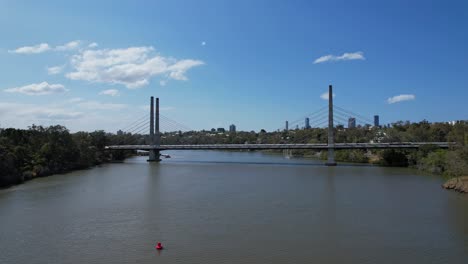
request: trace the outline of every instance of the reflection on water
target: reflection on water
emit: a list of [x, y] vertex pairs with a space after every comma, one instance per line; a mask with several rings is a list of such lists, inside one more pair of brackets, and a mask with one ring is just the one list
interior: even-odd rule
[[[108, 164], [92, 169], [39, 179], [0, 192], [0, 263], [296, 263], [465, 263], [468, 256], [468, 197], [440, 189], [441, 179], [435, 176], [419, 175], [409, 169], [346, 165], [335, 167], [322, 167], [322, 162], [304, 159], [286, 159], [278, 155], [269, 155], [255, 152], [177, 151], [169, 152], [172, 158], [159, 163], [146, 163], [146, 157], [131, 158], [122, 164]], [[153, 248], [157, 241], [162, 241], [166, 248], [160, 253]]]

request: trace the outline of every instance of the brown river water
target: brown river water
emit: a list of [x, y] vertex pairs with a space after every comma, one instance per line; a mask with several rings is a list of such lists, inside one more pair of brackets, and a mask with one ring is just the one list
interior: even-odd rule
[[[253, 152], [176, 151], [167, 153], [173, 158], [163, 160], [160, 164], [146, 162], [146, 157], [135, 157], [118, 164], [108, 164], [90, 169], [38, 179], [0, 191], [0, 263], [64, 263], [204, 263], [208, 264], [233, 263], [468, 263], [468, 196], [442, 189], [440, 185], [444, 181], [441, 177], [421, 174], [411, 169], [350, 165], [324, 167], [321, 161], [302, 159], [287, 159], [281, 156]], [[153, 248], [159, 240], [166, 248], [159, 252]]]

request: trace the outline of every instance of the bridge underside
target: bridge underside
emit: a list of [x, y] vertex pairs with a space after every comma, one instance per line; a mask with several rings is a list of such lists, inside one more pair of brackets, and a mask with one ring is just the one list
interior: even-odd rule
[[[106, 146], [106, 149], [113, 150], [272, 150], [299, 149], [322, 150], [326, 150], [330, 148], [327, 144], [216, 144], [212, 145], [162, 145], [158, 146], [154, 145], [122, 145]], [[428, 143], [424, 142], [406, 142], [404, 143], [335, 143], [333, 149], [412, 149], [416, 149], [426, 145], [432, 145], [441, 148], [448, 148], [450, 143], [442, 142], [432, 142]]]

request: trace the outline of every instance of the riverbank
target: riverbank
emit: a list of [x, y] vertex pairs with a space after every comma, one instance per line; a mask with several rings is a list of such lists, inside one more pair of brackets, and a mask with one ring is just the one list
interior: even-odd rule
[[451, 189], [457, 191], [461, 193], [468, 193], [468, 176], [463, 176], [465, 177], [458, 177], [450, 179], [443, 184], [442, 187], [446, 189]]
[[[36, 171], [26, 171], [17, 176], [17, 181], [13, 183], [6, 185], [0, 186], [0, 190], [9, 188], [26, 182], [37, 178], [41, 178], [46, 177], [62, 174], [68, 173], [76, 171], [91, 169], [104, 164], [113, 163], [123, 163], [125, 160], [111, 160], [109, 159], [92, 165], [86, 166], [80, 166], [53, 171], [49, 169], [41, 167], [36, 168], [35, 167]], [[134, 155], [128, 155], [124, 158], [132, 157]], [[15, 176], [17, 175], [12, 175]]]

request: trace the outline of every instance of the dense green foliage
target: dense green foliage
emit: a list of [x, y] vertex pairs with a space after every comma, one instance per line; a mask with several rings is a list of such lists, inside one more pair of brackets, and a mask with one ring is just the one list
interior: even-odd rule
[[72, 134], [63, 126], [56, 126], [44, 127], [34, 125], [26, 130], [9, 128], [0, 130], [0, 187], [16, 184], [35, 177], [46, 176], [55, 173], [60, 173], [76, 169], [81, 169], [85, 168], [115, 159], [124, 159], [129, 153], [127, 152], [113, 152], [105, 151], [104, 148], [107, 144], [118, 144], [128, 141], [128, 135], [123, 135], [119, 136], [106, 133], [102, 131], [89, 132], [79, 132]]

